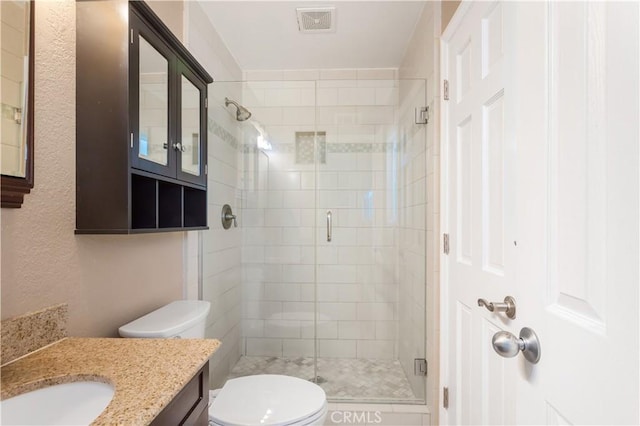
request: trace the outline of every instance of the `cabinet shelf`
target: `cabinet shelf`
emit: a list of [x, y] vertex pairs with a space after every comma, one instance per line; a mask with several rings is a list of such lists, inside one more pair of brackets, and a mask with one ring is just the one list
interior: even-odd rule
[[[207, 84], [214, 80], [143, 1], [110, 0], [100, 1], [81, 0], [76, 3], [77, 28], [76, 47], [76, 142], [76, 234], [126, 234], [207, 229], [207, 131], [206, 108]], [[126, 19], [122, 19], [121, 10], [128, 10]], [[157, 86], [158, 78], [164, 83]]]

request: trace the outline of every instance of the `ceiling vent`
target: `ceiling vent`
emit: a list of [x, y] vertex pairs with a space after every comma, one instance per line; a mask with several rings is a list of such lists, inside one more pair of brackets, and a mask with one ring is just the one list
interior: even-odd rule
[[296, 8], [297, 13], [298, 25], [300, 32], [307, 33], [324, 33], [335, 32], [335, 7], [318, 7], [314, 8]]

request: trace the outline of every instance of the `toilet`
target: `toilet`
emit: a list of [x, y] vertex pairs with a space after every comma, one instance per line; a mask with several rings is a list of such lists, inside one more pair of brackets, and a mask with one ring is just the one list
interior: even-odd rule
[[[229, 379], [221, 389], [210, 391], [209, 426], [248, 426], [252, 425], [283, 426], [323, 425], [327, 412], [326, 394], [322, 388], [309, 381], [289, 376], [262, 374]], [[210, 310], [209, 302], [184, 300], [173, 302], [119, 328], [119, 336], [129, 338], [204, 338], [204, 331], [207, 316]]]

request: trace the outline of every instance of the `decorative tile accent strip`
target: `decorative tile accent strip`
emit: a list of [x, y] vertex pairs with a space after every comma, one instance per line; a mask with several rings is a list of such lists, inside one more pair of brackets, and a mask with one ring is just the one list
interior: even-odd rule
[[68, 305], [65, 303], [49, 307], [39, 311], [29, 313], [0, 322], [0, 343], [1, 347], [0, 362], [3, 365], [29, 353], [66, 337], [67, 333]]
[[[326, 143], [326, 152], [335, 154], [346, 153], [373, 153], [396, 152], [400, 152], [401, 146], [396, 143]], [[296, 153], [295, 144], [278, 144], [272, 142], [272, 151], [280, 153]], [[246, 154], [255, 152], [256, 146], [249, 144], [245, 144], [241, 146], [241, 151]]]
[[327, 151], [331, 153], [377, 153], [398, 151], [398, 145], [394, 143], [335, 143], [331, 144], [327, 144]]
[[272, 142], [272, 150], [276, 152], [287, 153], [291, 153], [291, 154], [295, 153], [295, 145], [293, 144], [277, 144], [276, 142], [275, 146]]
[[215, 135], [235, 149], [238, 149], [239, 145], [240, 145], [237, 138], [217, 123], [211, 118], [208, 118], [208, 128], [211, 133]]

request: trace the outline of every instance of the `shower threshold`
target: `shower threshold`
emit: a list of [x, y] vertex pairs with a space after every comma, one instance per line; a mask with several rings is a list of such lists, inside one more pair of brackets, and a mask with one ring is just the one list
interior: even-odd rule
[[[317, 382], [325, 391], [330, 402], [343, 402], [350, 401], [379, 403], [423, 404], [424, 400], [416, 397], [398, 360], [365, 359], [318, 358]], [[283, 358], [277, 357], [254, 357], [242, 356], [230, 373], [227, 379], [258, 374], [281, 374], [314, 381], [314, 358], [310, 357]]]

